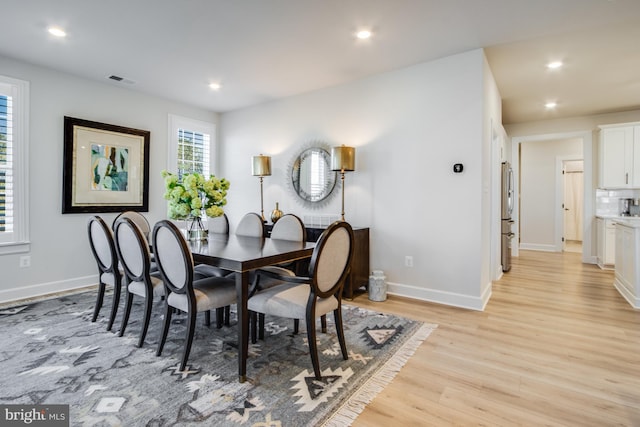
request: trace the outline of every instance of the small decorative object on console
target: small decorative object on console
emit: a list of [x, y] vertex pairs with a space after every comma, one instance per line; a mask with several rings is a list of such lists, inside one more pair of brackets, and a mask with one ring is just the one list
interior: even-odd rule
[[277, 201], [275, 209], [271, 212], [271, 220], [274, 224], [282, 217], [283, 213], [279, 208], [279, 204]]

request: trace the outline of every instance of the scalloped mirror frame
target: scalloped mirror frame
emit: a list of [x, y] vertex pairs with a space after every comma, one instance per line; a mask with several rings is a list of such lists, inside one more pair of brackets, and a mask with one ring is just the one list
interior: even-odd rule
[[[336, 189], [341, 185], [337, 176], [337, 172], [330, 170], [330, 161], [331, 157], [330, 153], [331, 147], [325, 143], [315, 141], [307, 144], [298, 151], [296, 155], [292, 157], [287, 168], [287, 183], [290, 190], [295, 196], [295, 200], [301, 204], [306, 208], [313, 209], [318, 209], [327, 205], [337, 193]], [[298, 165], [303, 154], [312, 149], [321, 149], [326, 153], [327, 169], [332, 178], [333, 184], [325, 185], [326, 195], [319, 200], [315, 201], [309, 200], [304, 196], [304, 191], [302, 194], [298, 191], [294, 182], [294, 172]]]

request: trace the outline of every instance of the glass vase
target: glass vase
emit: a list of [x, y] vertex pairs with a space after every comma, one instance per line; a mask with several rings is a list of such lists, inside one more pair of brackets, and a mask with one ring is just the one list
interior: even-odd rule
[[208, 231], [204, 225], [202, 221], [201, 217], [192, 217], [187, 220], [187, 239], [190, 241], [199, 241], [206, 240], [208, 236]]

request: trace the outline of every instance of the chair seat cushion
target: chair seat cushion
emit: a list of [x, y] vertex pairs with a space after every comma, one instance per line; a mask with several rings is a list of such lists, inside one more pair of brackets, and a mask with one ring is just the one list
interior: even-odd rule
[[[311, 289], [310, 285], [304, 284], [296, 284], [284, 283], [258, 292], [251, 297], [248, 301], [248, 309], [251, 311], [287, 318], [302, 319], [306, 319], [306, 309], [307, 303]], [[326, 298], [317, 298], [315, 316], [321, 316], [337, 309], [339, 305], [338, 300], [333, 296]]]
[[194, 267], [194, 273], [198, 273], [206, 277], [224, 277], [228, 275], [232, 271], [227, 270], [217, 267], [205, 264], [199, 264]]
[[[101, 283], [112, 286], [115, 286], [115, 277], [113, 273], [109, 272], [106, 272], [101, 274], [100, 279]], [[123, 272], [121, 272], [122, 276]]]
[[[139, 281], [130, 282], [127, 288], [129, 292], [142, 297], [146, 297], [146, 288], [143, 282]], [[165, 289], [163, 285], [163, 281], [159, 278], [154, 276], [150, 276], [153, 288], [153, 296], [161, 296], [165, 295]]]
[[278, 266], [268, 266], [260, 268], [256, 273], [261, 276], [259, 277], [258, 288], [260, 290], [264, 290], [284, 283], [283, 281], [273, 277], [266, 275], [260, 275], [261, 270], [262, 271], [271, 273], [276, 275], [285, 276], [295, 276], [295, 273], [289, 269]]
[[[236, 294], [235, 283], [233, 280], [216, 277], [211, 277], [194, 281], [194, 291], [196, 298], [196, 311], [200, 312], [222, 307], [236, 303]], [[187, 294], [180, 294], [171, 292], [167, 299], [167, 304], [184, 312], [189, 312]]]

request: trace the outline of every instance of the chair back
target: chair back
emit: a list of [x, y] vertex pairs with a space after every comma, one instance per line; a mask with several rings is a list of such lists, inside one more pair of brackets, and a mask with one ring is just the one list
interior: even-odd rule
[[170, 291], [180, 294], [192, 294], [193, 290], [192, 286], [193, 280], [193, 258], [191, 252], [183, 235], [177, 226], [168, 220], [162, 220], [155, 224], [152, 234], [155, 258], [157, 265], [165, 284]]
[[321, 235], [314, 249], [311, 260], [309, 270], [309, 275], [312, 279], [312, 284], [316, 296], [323, 298], [333, 295], [340, 297], [344, 283], [350, 267], [353, 254], [353, 248], [354, 236], [352, 228], [347, 222], [341, 221], [336, 221], [329, 226]]
[[270, 238], [275, 239], [306, 242], [306, 229], [301, 219], [297, 216], [293, 214], [286, 214], [279, 219], [273, 226]]
[[118, 270], [118, 258], [112, 232], [102, 218], [98, 216], [91, 216], [88, 222], [88, 233], [91, 249], [98, 265], [99, 273], [111, 273], [117, 276], [120, 274]]
[[235, 234], [239, 236], [258, 237], [264, 237], [264, 225], [261, 216], [256, 213], [251, 212], [244, 215], [238, 224], [236, 230]]
[[125, 211], [117, 215], [113, 223], [113, 230], [115, 230], [115, 226], [117, 221], [121, 218], [129, 218], [138, 226], [145, 238], [148, 238], [151, 230], [150, 225], [147, 219], [144, 215], [139, 212], [135, 211]]
[[151, 254], [147, 238], [135, 221], [126, 216], [121, 216], [114, 224], [114, 233], [116, 250], [122, 266], [129, 280], [148, 283], [151, 269]]
[[213, 218], [208, 218], [208, 222], [209, 234], [216, 234], [229, 235], [229, 223], [227, 215], [223, 214], [221, 216]]

